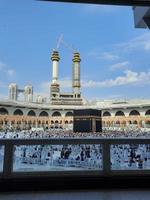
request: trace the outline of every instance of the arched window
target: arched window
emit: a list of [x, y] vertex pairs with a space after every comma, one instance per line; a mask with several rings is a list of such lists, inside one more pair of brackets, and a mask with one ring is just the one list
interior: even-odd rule
[[106, 110], [103, 114], [104, 118], [106, 116], [111, 116], [111, 113], [107, 111]]
[[146, 115], [150, 115], [150, 110], [147, 110], [145, 114]]
[[117, 111], [115, 115], [116, 116], [125, 116], [124, 112], [120, 111]]
[[68, 112], [64, 115], [67, 117], [72, 117], [73, 115], [73, 113], [72, 112]]
[[8, 115], [8, 110], [4, 108], [0, 108], [0, 115]]
[[54, 124], [54, 122], [55, 121], [51, 120], [51, 124]]
[[32, 110], [30, 110], [27, 115], [30, 116], [36, 116], [36, 113]]
[[49, 116], [47, 112], [46, 111], [42, 111], [39, 115], [41, 117], [48, 117]]
[[19, 109], [17, 109], [14, 111], [14, 115], [18, 115], [22, 116], [23, 115], [23, 111]]
[[137, 123], [136, 119], [134, 122], [133, 120], [133, 124], [137, 124]]
[[14, 119], [12, 122], [11, 120], [11, 124], [14, 125], [15, 123]]
[[150, 121], [146, 121], [145, 123], [146, 125], [150, 125]]
[[68, 121], [66, 119], [65, 124], [68, 124]]
[[59, 123], [57, 119], [55, 122], [55, 124], [58, 124]]
[[60, 117], [61, 115], [61, 113], [57, 111], [53, 113], [52, 116], [55, 117]]
[[120, 121], [116, 121], [116, 122], [115, 126], [118, 127], [120, 127], [121, 124]]
[[140, 115], [140, 113], [136, 110], [132, 110], [129, 114], [129, 116], [133, 116]]

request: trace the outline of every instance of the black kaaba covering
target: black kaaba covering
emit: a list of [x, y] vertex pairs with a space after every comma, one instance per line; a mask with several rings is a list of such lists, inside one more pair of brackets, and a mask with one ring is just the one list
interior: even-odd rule
[[73, 131], [76, 132], [101, 132], [102, 130], [102, 125], [101, 110], [93, 109], [83, 109], [79, 110], [74, 110], [74, 118]]

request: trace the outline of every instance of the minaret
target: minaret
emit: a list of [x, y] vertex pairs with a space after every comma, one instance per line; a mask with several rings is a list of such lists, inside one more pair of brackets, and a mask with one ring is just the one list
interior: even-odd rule
[[51, 97], [55, 97], [58, 96], [59, 92], [59, 88], [58, 77], [58, 64], [59, 60], [60, 60], [58, 51], [55, 51], [55, 49], [52, 53], [51, 59], [52, 61], [52, 76], [51, 91]]
[[33, 87], [30, 85], [26, 85], [24, 89], [24, 94], [26, 103], [27, 102], [33, 102]]
[[60, 61], [59, 55], [57, 51], [53, 51], [51, 58], [52, 62], [52, 83], [55, 84], [57, 83], [58, 79], [58, 65], [59, 59]]
[[80, 90], [80, 63], [81, 59], [80, 58], [80, 54], [77, 52], [75, 52], [73, 58], [73, 67], [72, 74], [73, 78], [72, 76], [72, 81], [73, 93], [75, 98], [79, 98], [81, 97]]
[[16, 101], [18, 96], [18, 88], [16, 83], [11, 83], [9, 86], [9, 100], [11, 100]]

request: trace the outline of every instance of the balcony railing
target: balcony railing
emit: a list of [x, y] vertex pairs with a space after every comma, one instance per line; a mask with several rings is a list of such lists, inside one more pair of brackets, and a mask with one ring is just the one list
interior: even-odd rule
[[[81, 176], [79, 175], [106, 177], [118, 175], [150, 175], [150, 139], [146, 138], [117, 138], [113, 139], [101, 138], [88, 138], [84, 139], [78, 138], [58, 138], [54, 139], [0, 139], [0, 178], [4, 179], [28, 176], [69, 176], [67, 175], [76, 176]], [[65, 149], [70, 150], [74, 156], [72, 159], [69, 155], [63, 158], [63, 154]], [[141, 155], [136, 155], [136, 161], [132, 159], [131, 152], [137, 151], [141, 150]], [[47, 158], [47, 153], [51, 154]], [[136, 154], [140, 154], [140, 152], [136, 152]], [[83, 152], [84, 156], [81, 156]]]

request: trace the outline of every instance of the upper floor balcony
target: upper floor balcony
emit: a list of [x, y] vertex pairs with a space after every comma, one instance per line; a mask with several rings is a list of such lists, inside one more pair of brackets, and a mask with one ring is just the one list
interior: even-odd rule
[[131, 187], [145, 186], [145, 181], [150, 178], [150, 138], [117, 138], [113, 139], [103, 138], [70, 138], [54, 139], [0, 139], [0, 181], [2, 190], [6, 189], [6, 186], [13, 190], [14, 189], [23, 188], [24, 183], [28, 189], [41, 187], [40, 189], [59, 187], [65, 188], [78, 187], [84, 188], [88, 186], [92, 188], [115, 187], [126, 187], [133, 186]]

